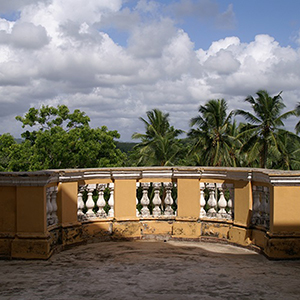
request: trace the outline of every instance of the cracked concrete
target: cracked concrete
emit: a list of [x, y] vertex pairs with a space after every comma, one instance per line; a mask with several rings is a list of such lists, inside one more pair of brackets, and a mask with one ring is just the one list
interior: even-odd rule
[[47, 261], [4, 260], [0, 261], [0, 300], [13, 299], [106, 299], [272, 299], [300, 299], [300, 260], [294, 261], [270, 261], [261, 255], [249, 250], [229, 245], [199, 242], [151, 241], [140, 241], [120, 242], [104, 242], [78, 246], [54, 255]]

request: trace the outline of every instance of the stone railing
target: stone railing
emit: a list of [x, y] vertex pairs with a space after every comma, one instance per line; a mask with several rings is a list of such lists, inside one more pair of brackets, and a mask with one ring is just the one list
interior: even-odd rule
[[4, 257], [19, 258], [48, 258], [54, 250], [58, 250], [67, 246], [92, 240], [123, 239], [183, 239], [224, 241], [261, 250], [269, 258], [300, 258], [300, 172], [287, 172], [261, 169], [194, 167], [150, 167], [148, 168], [125, 168], [70, 170], [55, 170], [27, 173], [0, 173], [0, 255]]

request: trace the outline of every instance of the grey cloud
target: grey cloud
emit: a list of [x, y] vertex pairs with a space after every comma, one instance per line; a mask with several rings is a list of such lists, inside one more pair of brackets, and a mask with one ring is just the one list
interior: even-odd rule
[[42, 47], [49, 43], [49, 38], [47, 35], [46, 29], [40, 25], [38, 26], [33, 25], [35, 24], [29, 23], [16, 23], [13, 28], [12, 31], [10, 39], [13, 46], [18, 48], [33, 49], [37, 49]]
[[138, 13], [134, 11], [133, 13], [129, 8], [125, 8], [120, 11], [116, 12], [107, 13], [103, 15], [100, 22], [96, 23], [100, 29], [111, 28], [109, 27], [115, 28], [121, 31], [129, 31], [133, 30], [136, 25], [140, 22], [140, 17]]
[[[8, 13], [16, 11], [19, 11], [24, 7], [31, 4], [34, 4], [38, 1], [36, 0], [3, 0], [1, 1], [0, 2], [0, 13]], [[39, 0], [39, 2], [50, 2], [50, 0]]]
[[219, 8], [218, 10], [218, 5], [214, 2], [210, 0], [195, 0], [197, 1], [189, 0], [181, 0], [181, 1], [170, 5], [168, 9], [174, 12], [176, 16], [180, 18], [189, 17], [195, 17], [201, 20], [209, 18], [214, 17], [218, 14]]
[[155, 22], [138, 27], [133, 32], [128, 42], [128, 51], [136, 57], [144, 58], [149, 57], [149, 58], [160, 57], [164, 48], [176, 33], [173, 22], [169, 19], [165, 19], [160, 22]]
[[6, 31], [2, 30], [0, 30], [0, 44], [8, 44], [10, 41], [10, 36], [9, 33], [8, 35]]
[[180, 2], [176, 2], [168, 6], [168, 11], [174, 14], [179, 19], [190, 17], [196, 18], [200, 21], [204, 21], [213, 22], [216, 27], [220, 29], [224, 29], [226, 30], [230, 29], [234, 29], [236, 25], [236, 20], [235, 15], [232, 4], [230, 4], [225, 12], [220, 12], [219, 5], [215, 2], [211, 0], [181, 0]]
[[223, 29], [225, 30], [230, 29], [234, 29], [236, 26], [236, 20], [235, 15], [232, 4], [231, 3], [228, 7], [228, 9], [224, 12], [218, 15], [216, 19], [216, 24], [217, 28]]

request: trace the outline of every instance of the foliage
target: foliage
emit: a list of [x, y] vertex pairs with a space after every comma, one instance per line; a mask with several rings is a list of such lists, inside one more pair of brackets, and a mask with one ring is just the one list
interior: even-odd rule
[[281, 154], [278, 144], [279, 138], [279, 129], [281, 129], [281, 134], [284, 129], [279, 128], [284, 126], [283, 120], [287, 119], [290, 115], [295, 115], [295, 110], [291, 111], [281, 114], [281, 113], [285, 106], [280, 93], [272, 98], [265, 90], [261, 90], [256, 93], [257, 97], [248, 96], [245, 101], [251, 104], [254, 114], [243, 110], [236, 110], [236, 114], [244, 116], [247, 121], [249, 121], [241, 130], [239, 137], [247, 137], [244, 141], [242, 148], [242, 151], [248, 153], [248, 164], [253, 164], [259, 157], [259, 167], [265, 168], [271, 166], [268, 162], [268, 158], [275, 157]]
[[192, 128], [188, 134], [193, 144], [191, 151], [199, 165], [220, 166], [237, 166], [237, 160], [235, 148], [237, 144], [234, 135], [236, 132], [236, 124], [232, 122], [233, 111], [227, 114], [227, 102], [223, 99], [213, 99], [208, 101], [205, 105], [199, 107], [199, 115], [196, 117], [191, 119], [190, 126], [198, 125], [196, 129]]
[[0, 136], [0, 171], [6, 171], [8, 168], [10, 161], [10, 157], [12, 150], [16, 144], [16, 143], [13, 137], [9, 134], [4, 134]]
[[36, 130], [31, 131], [27, 130], [21, 135], [25, 140], [20, 144], [15, 144], [11, 150], [10, 159], [7, 169], [14, 171], [29, 171], [45, 169], [70, 168], [86, 168], [99, 167], [122, 166], [125, 156], [116, 146], [115, 139], [119, 138], [118, 131], [110, 131], [104, 126], [100, 128], [90, 128], [89, 124], [90, 118], [78, 109], [71, 113], [65, 105], [61, 105], [56, 108], [47, 106], [44, 106], [40, 109], [30, 108], [27, 114], [23, 117], [17, 116], [16, 119], [22, 122], [22, 128], [28, 126]]
[[135, 154], [138, 159], [137, 165], [154, 165], [161, 166], [174, 165], [179, 158], [183, 147], [178, 138], [177, 137], [184, 131], [173, 128], [175, 127], [169, 125], [169, 114], [166, 114], [157, 109], [155, 109], [146, 112], [148, 119], [140, 118], [140, 120], [145, 124], [145, 133], [134, 133], [132, 136], [133, 139], [139, 139], [142, 141], [133, 148], [137, 151]]
[[[265, 90], [261, 90], [256, 93], [256, 97], [249, 96], [244, 100], [252, 106], [252, 112], [237, 109], [233, 112], [227, 112], [228, 106], [224, 99], [213, 99], [200, 106], [196, 117], [192, 118], [190, 124], [191, 128], [186, 138], [178, 138], [184, 132], [170, 125], [168, 113], [164, 113], [157, 108], [146, 112], [147, 118], [140, 118], [145, 127], [145, 133], [134, 133], [131, 138], [141, 140], [136, 143], [124, 143], [115, 141], [120, 138], [118, 131], [109, 131], [104, 125], [100, 128], [93, 128], [89, 126], [90, 118], [83, 112], [77, 109], [71, 113], [66, 105], [60, 105], [56, 107], [43, 106], [39, 109], [32, 108], [22, 117], [17, 115], [16, 119], [22, 123], [24, 130], [21, 141], [15, 139], [9, 134], [0, 135], [0, 171], [31, 171], [44, 169], [87, 168], [125, 166], [150, 166], [193, 165], [259, 167], [290, 170], [300, 170], [300, 137], [297, 135], [300, 131], [300, 120], [295, 126], [295, 134], [284, 129], [284, 120], [293, 115], [300, 116], [300, 101], [294, 110], [282, 113], [285, 106], [280, 93], [272, 98]], [[237, 123], [233, 116], [240, 115], [246, 119], [247, 123]]]

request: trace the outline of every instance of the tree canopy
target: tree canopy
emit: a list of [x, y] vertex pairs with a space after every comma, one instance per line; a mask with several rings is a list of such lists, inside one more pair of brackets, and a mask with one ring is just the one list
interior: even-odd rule
[[134, 133], [132, 136], [133, 139], [139, 139], [142, 141], [135, 146], [135, 151], [137, 149], [138, 165], [158, 165], [156, 166], [174, 165], [179, 157], [179, 153], [182, 149], [178, 137], [183, 131], [175, 128], [169, 124], [169, 114], [163, 112], [157, 109], [154, 109], [146, 112], [148, 120], [141, 117], [140, 120], [144, 123], [145, 127], [145, 133]]
[[208, 164], [212, 166], [224, 166], [229, 165], [236, 166], [235, 154], [232, 150], [234, 149], [236, 143], [235, 138], [232, 134], [232, 126], [233, 128], [232, 120], [233, 112], [227, 113], [227, 102], [223, 99], [213, 99], [208, 101], [205, 105], [199, 107], [199, 115], [191, 119], [190, 126], [198, 125], [196, 129], [192, 128], [188, 134], [192, 141], [193, 145], [191, 152], [192, 154], [197, 155], [197, 159], [200, 164]]
[[[24, 117], [18, 116], [15, 118], [22, 123], [22, 127], [28, 129], [21, 134], [24, 140], [21, 144], [12, 143], [10, 136], [1, 136], [2, 140], [10, 147], [10, 153], [6, 159], [5, 169], [12, 171], [31, 171], [45, 169], [70, 168], [86, 168], [99, 167], [122, 166], [125, 155], [120, 150], [116, 148], [116, 141], [120, 136], [117, 131], [109, 131], [104, 125], [100, 128], [90, 128], [89, 124], [90, 118], [78, 109], [71, 113], [66, 105], [60, 105], [56, 108], [43, 105], [40, 109], [30, 108]], [[2, 147], [2, 157], [4, 162], [5, 152], [6, 147]]]
[[236, 110], [236, 114], [244, 116], [249, 123], [244, 126], [241, 130], [240, 137], [244, 137], [247, 136], [241, 149], [248, 153], [249, 163], [259, 158], [259, 166], [265, 168], [270, 165], [268, 162], [268, 158], [280, 155], [280, 149], [278, 143], [280, 139], [278, 135], [284, 134], [285, 130], [283, 128], [284, 124], [284, 120], [293, 115], [295, 115], [295, 110], [282, 113], [282, 110], [286, 107], [281, 96], [281, 92], [272, 98], [265, 90], [261, 90], [256, 93], [257, 97], [248, 96], [245, 101], [251, 104], [254, 115], [250, 112], [242, 110]]
[[[294, 133], [285, 129], [284, 121], [292, 116], [300, 116], [300, 101], [294, 110], [284, 112], [285, 106], [281, 93], [271, 97], [266, 90], [259, 90], [255, 97], [251, 96], [246, 97], [244, 101], [251, 105], [251, 111], [237, 109], [233, 111], [228, 111], [228, 105], [225, 99], [211, 99], [199, 106], [198, 114], [190, 120], [190, 129], [186, 137], [180, 138], [184, 132], [170, 124], [170, 116], [157, 108], [146, 112], [146, 117], [139, 118], [144, 125], [144, 132], [132, 134], [132, 138], [137, 140], [137, 143], [128, 143], [116, 142], [121, 137], [117, 131], [109, 131], [107, 127], [91, 128], [89, 124], [91, 119], [83, 112], [77, 109], [71, 112], [66, 105], [50, 106], [43, 106], [38, 109], [33, 107], [23, 116], [16, 117], [24, 129], [21, 142], [17, 142], [9, 133], [0, 135], [0, 171], [31, 171], [44, 169], [87, 168], [125, 166], [152, 166], [191, 165], [240, 167], [259, 167], [292, 170], [300, 169], [300, 121], [296, 124]], [[244, 117], [246, 121], [238, 123], [234, 116], [238, 115]]]

